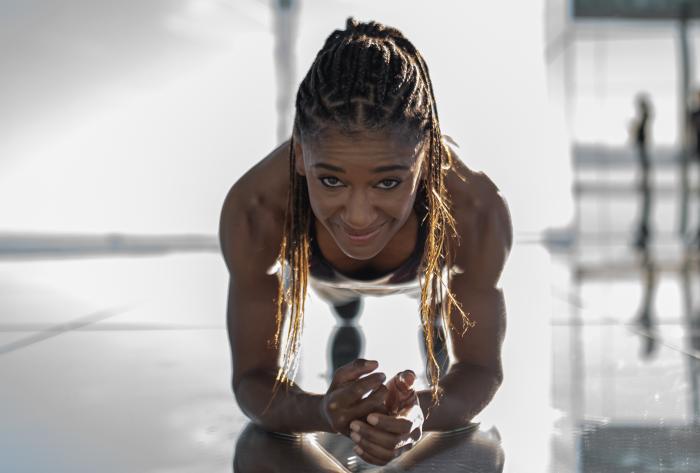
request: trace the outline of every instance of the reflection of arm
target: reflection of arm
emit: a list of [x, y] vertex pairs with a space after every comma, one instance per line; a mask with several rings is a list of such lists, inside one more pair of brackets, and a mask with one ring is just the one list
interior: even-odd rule
[[267, 411], [278, 367], [279, 349], [271, 345], [275, 330], [276, 303], [278, 284], [276, 276], [267, 274], [266, 269], [271, 267], [276, 258], [279, 245], [279, 238], [267, 238], [279, 224], [275, 222], [271, 211], [252, 204], [244, 204], [251, 200], [247, 194], [234, 186], [224, 205], [221, 218], [220, 235], [222, 250], [230, 275], [227, 311], [227, 325], [233, 367], [232, 387], [241, 410], [256, 424], [267, 430], [286, 432], [329, 431], [328, 427], [320, 414], [322, 395], [307, 393], [295, 385], [287, 389], [281, 385]]
[[450, 430], [465, 426], [490, 402], [502, 382], [501, 350], [506, 324], [506, 310], [502, 291], [497, 284], [512, 244], [512, 231], [509, 213], [505, 202], [494, 189], [490, 203], [485, 203], [482, 210], [475, 210], [476, 217], [470, 222], [456, 215], [461, 242], [456, 253], [456, 262], [465, 272], [451, 277], [450, 288], [465, 312], [475, 324], [462, 336], [464, 328], [460, 313], [454, 309], [450, 315], [452, 328], [449, 335], [452, 347], [451, 366], [438, 383], [444, 394], [438, 405], [428, 413], [428, 408], [433, 404], [431, 391], [427, 390], [419, 392], [420, 403], [426, 415], [424, 430]]

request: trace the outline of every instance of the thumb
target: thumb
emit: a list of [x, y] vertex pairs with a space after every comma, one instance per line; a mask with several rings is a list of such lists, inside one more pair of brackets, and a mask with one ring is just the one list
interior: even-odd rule
[[409, 391], [412, 387], [416, 379], [415, 373], [411, 370], [406, 370], [400, 373], [399, 373], [398, 377], [397, 388], [403, 391]]
[[413, 387], [416, 377], [415, 373], [411, 370], [405, 370], [392, 377], [386, 385], [388, 389], [386, 401], [385, 400], [387, 408], [390, 412], [398, 410], [414, 394]]

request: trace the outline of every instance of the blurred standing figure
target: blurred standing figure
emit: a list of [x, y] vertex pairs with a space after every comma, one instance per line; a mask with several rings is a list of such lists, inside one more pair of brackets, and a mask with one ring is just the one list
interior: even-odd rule
[[636, 323], [640, 330], [639, 334], [642, 341], [642, 351], [641, 356], [645, 359], [652, 359], [658, 348], [658, 332], [657, 327], [658, 323], [655, 319], [654, 312], [654, 303], [656, 288], [658, 282], [657, 267], [650, 251], [648, 249], [641, 251], [642, 283], [642, 299]]
[[[700, 91], [696, 91], [696, 101], [695, 108], [690, 111], [689, 123], [694, 132], [694, 138], [695, 138], [692, 158], [695, 158], [696, 162], [700, 163]], [[700, 245], [700, 221], [698, 221], [696, 230], [694, 235], [692, 235], [694, 238], [693, 242], [696, 246]], [[691, 157], [689, 156], [687, 161], [691, 161]]]
[[651, 191], [650, 180], [651, 168], [648, 150], [649, 138], [649, 122], [651, 118], [651, 104], [647, 94], [639, 93], [636, 98], [636, 104], [637, 114], [632, 125], [632, 135], [641, 172], [640, 192], [641, 194], [641, 207], [640, 218], [634, 242], [635, 247], [640, 250], [646, 250], [651, 233], [650, 224], [651, 202]]

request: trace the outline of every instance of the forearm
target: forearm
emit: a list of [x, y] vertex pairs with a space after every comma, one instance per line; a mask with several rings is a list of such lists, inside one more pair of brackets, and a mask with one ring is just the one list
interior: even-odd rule
[[502, 376], [496, 371], [473, 365], [461, 364], [456, 364], [451, 366], [447, 373], [441, 378], [438, 384], [442, 391], [442, 395], [439, 400], [439, 404], [433, 407], [432, 390], [423, 390], [418, 392], [419, 401], [425, 418], [423, 425], [423, 431], [443, 431], [456, 429], [468, 425], [474, 417], [489, 403], [500, 386]]
[[330, 426], [321, 414], [321, 403], [324, 395], [306, 392], [294, 384], [290, 386], [279, 385], [273, 398], [273, 389], [276, 373], [269, 371], [257, 371], [246, 375], [239, 381], [234, 389], [237, 401], [242, 411], [256, 424], [269, 431], [288, 433], [316, 432], [320, 431], [331, 432]]

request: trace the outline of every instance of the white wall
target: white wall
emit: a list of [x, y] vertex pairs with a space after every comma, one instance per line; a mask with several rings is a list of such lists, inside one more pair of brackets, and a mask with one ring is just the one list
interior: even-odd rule
[[[83, 0], [26, 3], [17, 0], [3, 3], [0, 14], [6, 38], [0, 47], [0, 103], [4, 104], [0, 120], [0, 231], [17, 230], [55, 231], [186, 232], [216, 233], [220, 204], [230, 184], [275, 145], [274, 67], [272, 57], [271, 13], [267, 2], [252, 0], [223, 1], [131, 2], [116, 7], [112, 2]], [[362, 20], [376, 19], [400, 28], [423, 51], [433, 76], [443, 129], [460, 143], [462, 157], [469, 165], [489, 173], [511, 204], [517, 233], [539, 230], [563, 214], [556, 203], [567, 200], [566, 159], [552, 149], [548, 128], [541, 2], [509, 2], [333, 1], [310, 0], [302, 3], [298, 43], [299, 75], [303, 74], [327, 35], [351, 14]]]

